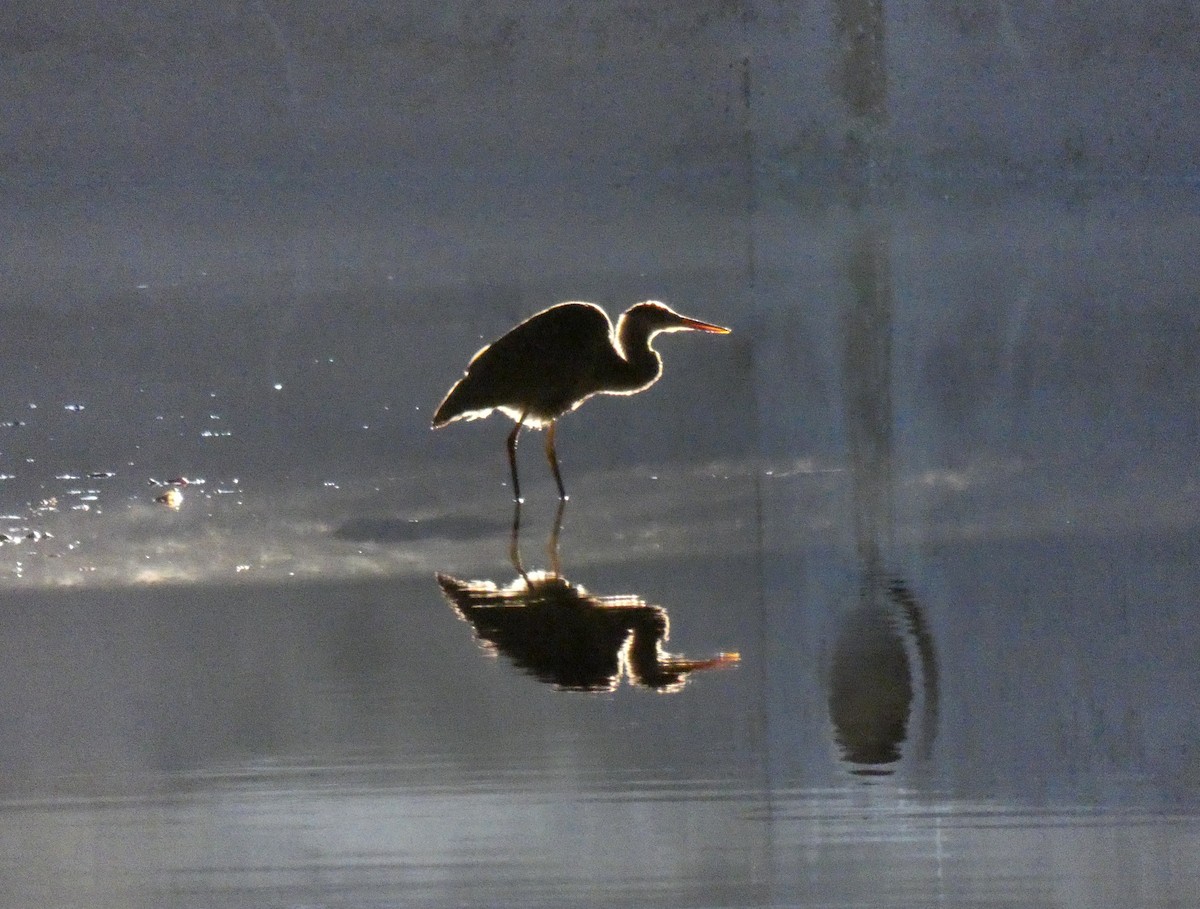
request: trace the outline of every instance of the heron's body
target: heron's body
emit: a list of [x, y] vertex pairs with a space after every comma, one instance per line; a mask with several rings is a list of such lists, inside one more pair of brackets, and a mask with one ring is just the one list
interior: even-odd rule
[[515, 460], [516, 439], [522, 426], [548, 429], [547, 454], [562, 498], [566, 498], [554, 449], [554, 428], [557, 418], [575, 409], [595, 393], [631, 395], [651, 386], [663, 372], [661, 359], [650, 343], [659, 332], [687, 330], [727, 333], [728, 329], [679, 315], [660, 303], [649, 301], [630, 308], [620, 318], [615, 329], [604, 310], [594, 304], [579, 302], [562, 303], [539, 312], [475, 354], [462, 378], [451, 388], [434, 415], [433, 428], [461, 419], [482, 419], [498, 409], [517, 422], [508, 443], [515, 498], [520, 499]]

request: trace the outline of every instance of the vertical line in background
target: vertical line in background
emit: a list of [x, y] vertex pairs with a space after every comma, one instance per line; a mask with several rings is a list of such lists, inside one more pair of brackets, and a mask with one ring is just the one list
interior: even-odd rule
[[300, 94], [295, 74], [294, 53], [288, 43], [284, 34], [277, 21], [271, 14], [264, 0], [255, 0], [254, 5], [270, 34], [283, 66], [284, 85], [286, 89], [287, 105], [295, 119], [294, 124], [299, 132], [299, 112], [301, 108]]
[[750, 16], [744, 15], [742, 19], [743, 46], [746, 50], [738, 69], [741, 122], [741, 150], [743, 159], [745, 294], [751, 316], [747, 323], [751, 326], [749, 366], [750, 383], [749, 394], [754, 445], [749, 460], [754, 493], [755, 520], [754, 559], [758, 582], [757, 599], [758, 707], [756, 723], [757, 747], [759, 753], [761, 798], [765, 822], [763, 836], [765, 884], [770, 895], [774, 895], [775, 867], [774, 822], [774, 776], [771, 762], [768, 657], [771, 637], [766, 593], [763, 471], [762, 417], [756, 349], [756, 341], [763, 324], [759, 307], [757, 279], [758, 260], [756, 222], [758, 213], [757, 176], [757, 142], [753, 116], [754, 76], [751, 55]]
[[[315, 191], [315, 181], [311, 179], [315, 167], [312, 157], [315, 147], [310, 137], [306, 139], [301, 119], [302, 99], [297, 76], [296, 54], [281, 26], [272, 14], [264, 0], [254, 0], [253, 6], [266, 28], [276, 51], [282, 72], [284, 108], [291, 123], [293, 149], [300, 154], [297, 168], [304, 186], [290, 188], [294, 195], [288, 204], [292, 209], [290, 221], [290, 247], [292, 255], [290, 279], [291, 298], [286, 320], [281, 313], [272, 313], [269, 319], [271, 324], [264, 336], [268, 341], [264, 350], [264, 361], [268, 380], [277, 383], [287, 381], [287, 358], [281, 354], [284, 338], [297, 322], [305, 300], [311, 293], [306, 253], [295, 230], [305, 222], [300, 216], [299, 193]], [[286, 446], [286, 418], [281, 410], [283, 399], [276, 394], [270, 399], [275, 402], [273, 431], [276, 445]], [[276, 175], [266, 173], [265, 178], [272, 184], [277, 182]]]

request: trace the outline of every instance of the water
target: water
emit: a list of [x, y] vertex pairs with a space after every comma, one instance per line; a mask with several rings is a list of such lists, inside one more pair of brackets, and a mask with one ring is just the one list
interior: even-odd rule
[[[1193, 539], [1170, 531], [1117, 540], [1076, 528], [1030, 536], [936, 541], [875, 575], [820, 538], [784, 541], [762, 523], [762, 481], [666, 471], [628, 500], [610, 493], [603, 513], [589, 511], [590, 489], [567, 507], [559, 552], [561, 577], [617, 609], [650, 611], [670, 625], [662, 650], [700, 662], [736, 650], [741, 661], [652, 684], [607, 648], [621, 636], [579, 629], [552, 613], [532, 617], [577, 671], [590, 651], [614, 656], [590, 685], [545, 672], [506, 637], [487, 634], [458, 614], [431, 569], [400, 567], [400, 553], [466, 579], [517, 586], [502, 500], [477, 505], [491, 522], [446, 519], [405, 538], [380, 520], [323, 536], [331, 579], [309, 561], [307, 577], [256, 581], [251, 571], [229, 577], [11, 588], [4, 613], [5, 789], [5, 905], [364, 905], [601, 903], [616, 905], [1005, 905], [1178, 904], [1196, 883], [1197, 836], [1193, 649], [1198, 631], [1187, 595], [1196, 583]], [[522, 559], [528, 571], [546, 567], [550, 509], [529, 505], [523, 518]], [[803, 472], [775, 480], [766, 499], [838, 490], [846, 475]], [[217, 539], [193, 543], [220, 554], [238, 544]], [[383, 491], [376, 512], [404, 509]]]
[[[1009, 5], [972, 14], [837, 3], [830, 9], [444, 5], [438, 13], [357, 5], [336, 22], [314, 7], [265, 3], [187, 11], [14, 10], [0, 26], [5, 71], [0, 274], [0, 907], [766, 906], [1186, 906], [1200, 889], [1200, 705], [1197, 528], [1199, 354], [1194, 56], [1186, 14], [1099, 7], [1088, 18]], [[551, 302], [586, 298], [616, 311], [649, 297], [733, 329], [729, 337], [664, 336], [664, 379], [636, 398], [598, 398], [561, 423], [557, 445], [570, 500], [562, 514], [535, 435], [520, 450], [524, 506], [515, 548], [502, 420], [428, 430], [435, 405], [480, 345]]]

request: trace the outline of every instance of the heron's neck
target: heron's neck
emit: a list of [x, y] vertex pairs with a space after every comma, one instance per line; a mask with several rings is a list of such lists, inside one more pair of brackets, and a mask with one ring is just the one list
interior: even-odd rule
[[662, 362], [660, 356], [650, 345], [651, 335], [644, 325], [622, 318], [618, 322], [616, 334], [619, 349], [624, 365], [621, 370], [621, 387], [613, 391], [633, 392], [646, 388], [658, 379], [662, 371]]

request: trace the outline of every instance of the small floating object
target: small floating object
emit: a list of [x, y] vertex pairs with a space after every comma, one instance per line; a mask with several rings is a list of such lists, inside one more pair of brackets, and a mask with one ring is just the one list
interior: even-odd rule
[[173, 510], [178, 510], [181, 506], [183, 502], [183, 495], [178, 486], [172, 486], [163, 493], [155, 497], [155, 503], [163, 505]]
[[23, 427], [26, 425], [24, 421], [18, 420], [4, 420], [0, 422], [0, 427], [5, 428], [16, 428]]
[[174, 478], [164, 481], [153, 478], [148, 478], [148, 485], [159, 487], [186, 487], [190, 485], [204, 485], [206, 481], [202, 478], [190, 479], [185, 476], [179, 476]]

